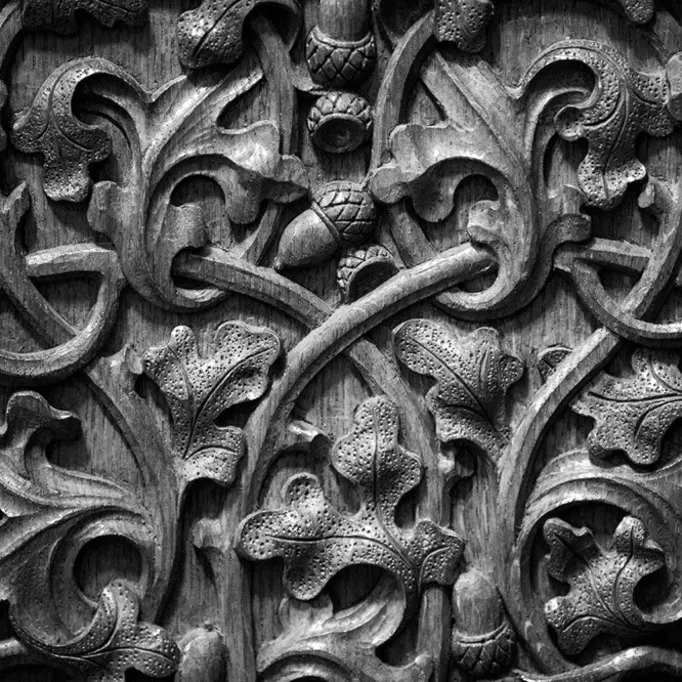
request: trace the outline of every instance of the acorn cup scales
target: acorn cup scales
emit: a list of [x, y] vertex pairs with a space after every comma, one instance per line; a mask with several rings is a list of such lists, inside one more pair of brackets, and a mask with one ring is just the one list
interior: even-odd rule
[[283, 231], [274, 264], [276, 270], [292, 267], [304, 267], [322, 262], [333, 255], [342, 247], [359, 245], [366, 241], [373, 232], [376, 218], [376, 210], [370, 194], [359, 184], [347, 181], [335, 181], [326, 184], [313, 195], [311, 207], [295, 218]]

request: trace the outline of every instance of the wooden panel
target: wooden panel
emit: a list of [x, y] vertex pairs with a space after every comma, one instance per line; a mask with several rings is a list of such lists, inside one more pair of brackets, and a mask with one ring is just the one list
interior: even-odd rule
[[443, 682], [482, 679], [569, 682], [682, 678], [682, 490], [680, 253], [682, 249], [682, 13], [674, 0], [434, 0], [196, 0], [0, 0], [0, 409], [0, 675], [13, 682], [172, 680], [176, 682], [287, 681]]

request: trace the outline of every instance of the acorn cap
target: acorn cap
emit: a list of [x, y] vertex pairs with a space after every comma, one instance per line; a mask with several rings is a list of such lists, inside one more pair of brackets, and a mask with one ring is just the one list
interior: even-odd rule
[[358, 245], [364, 242], [373, 232], [376, 218], [376, 209], [370, 194], [359, 184], [347, 181], [335, 181], [326, 184], [313, 195], [312, 209], [327, 223], [329, 227], [338, 237], [340, 243], [344, 245]]
[[355, 300], [372, 290], [398, 272], [398, 268], [389, 251], [379, 244], [372, 244], [360, 248], [347, 251], [339, 261], [337, 272], [337, 281], [346, 301]]
[[366, 77], [373, 67], [376, 57], [376, 48], [373, 34], [369, 32], [361, 39], [348, 41], [336, 39], [324, 33], [319, 27], [315, 26], [308, 35], [306, 42], [306, 58], [311, 76], [316, 83], [330, 87], [341, 87], [353, 85]]
[[330, 91], [319, 97], [309, 112], [307, 123], [312, 140], [316, 146], [330, 153], [340, 153], [352, 151], [364, 142], [367, 138], [371, 129], [373, 119], [371, 107], [365, 99], [355, 93], [336, 91]]

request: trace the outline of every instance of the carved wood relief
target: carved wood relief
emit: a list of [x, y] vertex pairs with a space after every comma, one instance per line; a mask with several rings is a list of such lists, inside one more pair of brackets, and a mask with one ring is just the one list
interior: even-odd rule
[[504, 680], [586, 682], [682, 678], [682, 406], [680, 274], [682, 235], [682, 10], [675, 0], [371, 0], [0, 0], [0, 398], [0, 675], [9, 681], [368, 681]]

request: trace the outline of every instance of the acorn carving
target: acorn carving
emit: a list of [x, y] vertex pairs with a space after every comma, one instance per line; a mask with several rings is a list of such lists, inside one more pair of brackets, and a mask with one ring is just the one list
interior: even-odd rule
[[347, 181], [334, 181], [325, 185], [314, 194], [310, 208], [295, 218], [283, 231], [274, 264], [274, 268], [279, 271], [285, 268], [308, 266], [322, 262], [330, 257], [343, 247], [359, 245], [366, 241], [374, 230], [376, 210], [370, 194], [361, 185]]
[[503, 603], [498, 591], [479, 571], [470, 566], [457, 580], [453, 588], [452, 609], [454, 624], [452, 635], [452, 656], [456, 665], [474, 679], [492, 679], [506, 672], [513, 664], [516, 654], [516, 635], [506, 615]]

